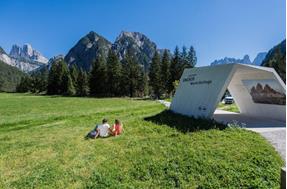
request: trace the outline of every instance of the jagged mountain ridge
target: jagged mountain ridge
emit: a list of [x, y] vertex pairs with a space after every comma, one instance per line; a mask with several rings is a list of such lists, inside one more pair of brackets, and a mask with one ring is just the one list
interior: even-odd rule
[[17, 68], [21, 70], [22, 71], [27, 73], [40, 67], [44, 65], [48, 62], [48, 59], [44, 57], [41, 53], [33, 49], [31, 45], [27, 44], [26, 44], [21, 47], [17, 45], [13, 45], [9, 54], [7, 54], [0, 46], [0, 60], [5, 63], [9, 65]]
[[238, 63], [247, 64], [251, 64], [251, 63], [250, 59], [248, 55], [246, 55], [242, 58], [244, 59], [238, 59], [234, 58], [226, 57], [222, 59], [216, 60], [211, 63], [211, 65], [218, 65], [223, 64]]
[[237, 63], [246, 64], [257, 65], [261, 65], [261, 64], [265, 57], [267, 53], [265, 52], [261, 52], [257, 54], [257, 55], [251, 63], [251, 61], [249, 55], [245, 55], [242, 59], [238, 59], [234, 58], [226, 57], [225, 58], [213, 61], [210, 65], [215, 65], [226, 64]]
[[17, 59], [23, 59], [29, 62], [37, 62], [46, 64], [48, 61], [49, 60], [45, 57], [39, 52], [32, 48], [33, 47], [29, 44], [24, 44], [23, 47], [21, 47], [17, 45], [13, 45], [9, 54], [10, 56], [11, 57]]

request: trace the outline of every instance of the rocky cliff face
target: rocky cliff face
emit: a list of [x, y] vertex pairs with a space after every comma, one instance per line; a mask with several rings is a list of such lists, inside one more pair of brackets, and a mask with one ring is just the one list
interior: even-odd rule
[[142, 34], [138, 32], [122, 32], [116, 39], [112, 47], [118, 55], [120, 59], [120, 60], [124, 58], [127, 53], [130, 53], [135, 56], [138, 62], [147, 70], [154, 54], [157, 49], [156, 44], [149, 39], [149, 38]]
[[112, 45], [108, 40], [96, 33], [92, 31], [91, 32], [79, 40], [76, 45], [73, 48], [72, 47], [68, 53], [65, 57], [65, 60], [69, 66], [70, 65], [76, 64], [77, 66], [82, 68], [86, 70], [90, 70], [92, 64], [96, 59], [97, 56], [101, 53], [105, 56], [107, 56], [108, 52]]
[[259, 52], [253, 61], [252, 64], [260, 66], [262, 63], [262, 62], [265, 58], [267, 54], [266, 52], [260, 52], [260, 54]]
[[31, 72], [35, 72], [42, 73], [46, 71], [46, 70], [50, 70], [51, 67], [53, 63], [61, 61], [64, 61], [65, 56], [60, 54], [60, 55], [55, 56], [49, 59], [48, 63], [44, 65], [41, 66], [36, 69]]
[[0, 60], [5, 63], [12, 66], [16, 67], [22, 71], [25, 72], [29, 72], [38, 68], [44, 65], [48, 62], [48, 59], [46, 58], [40, 53], [32, 48], [32, 46], [28, 44], [26, 44], [22, 47], [15, 45], [13, 45], [9, 55], [1, 48], [0, 53]]

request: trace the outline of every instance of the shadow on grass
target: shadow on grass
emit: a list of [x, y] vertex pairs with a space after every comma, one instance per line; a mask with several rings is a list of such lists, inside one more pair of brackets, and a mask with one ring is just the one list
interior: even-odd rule
[[161, 125], [166, 125], [172, 128], [174, 128], [184, 133], [197, 131], [201, 130], [216, 129], [222, 130], [226, 128], [227, 127], [225, 124], [219, 123], [214, 120], [209, 119], [197, 118], [190, 117], [179, 114], [173, 113], [173, 112], [169, 110], [165, 110], [160, 113], [153, 116], [144, 118], [145, 121], [150, 121], [156, 124]]

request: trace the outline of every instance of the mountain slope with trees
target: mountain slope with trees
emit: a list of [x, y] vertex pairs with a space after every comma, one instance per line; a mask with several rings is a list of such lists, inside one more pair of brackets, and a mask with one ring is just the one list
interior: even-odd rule
[[271, 49], [267, 54], [265, 59], [263, 60], [262, 65], [263, 66], [269, 67], [273, 67], [285, 83], [286, 83], [286, 40], [283, 40], [282, 42]]
[[20, 83], [21, 78], [25, 77], [28, 75], [26, 74], [15, 67], [9, 65], [1, 61], [0, 62], [0, 91], [10, 92], [14, 92], [16, 90], [16, 86]]

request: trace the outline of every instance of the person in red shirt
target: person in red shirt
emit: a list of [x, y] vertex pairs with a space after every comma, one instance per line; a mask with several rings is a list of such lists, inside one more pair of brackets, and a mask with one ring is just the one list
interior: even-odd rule
[[116, 119], [115, 121], [115, 125], [114, 123], [112, 130], [112, 135], [115, 136], [120, 135], [123, 131], [123, 127], [120, 121]]

